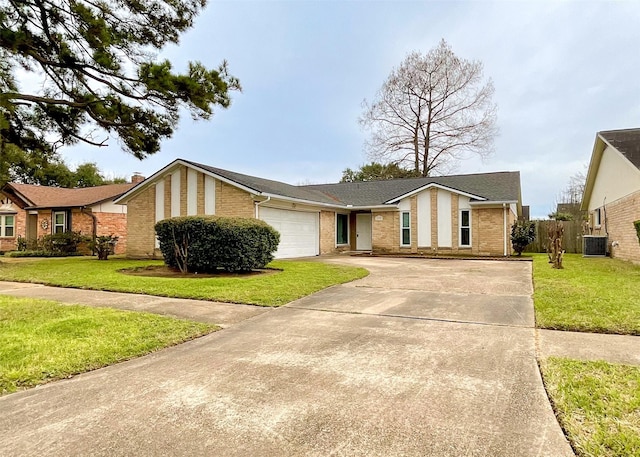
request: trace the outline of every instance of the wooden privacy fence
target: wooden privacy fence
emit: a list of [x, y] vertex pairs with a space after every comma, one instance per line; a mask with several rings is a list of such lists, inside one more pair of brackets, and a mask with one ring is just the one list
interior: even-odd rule
[[[583, 222], [579, 221], [560, 221], [564, 228], [563, 248], [566, 253], [583, 253], [583, 243], [582, 239], [583, 231]], [[551, 224], [556, 222], [551, 220], [540, 220], [534, 221], [536, 226], [536, 237], [535, 241], [525, 248], [525, 252], [539, 253], [543, 253], [547, 252], [548, 238], [548, 229]]]

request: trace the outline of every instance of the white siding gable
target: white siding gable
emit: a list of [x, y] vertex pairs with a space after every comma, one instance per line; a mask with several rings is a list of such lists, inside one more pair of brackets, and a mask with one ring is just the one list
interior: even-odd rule
[[588, 206], [589, 212], [603, 206], [606, 198], [606, 204], [611, 203], [632, 193], [640, 190], [640, 170], [633, 165], [616, 150], [607, 145], [603, 153], [593, 186], [593, 188]]
[[215, 181], [213, 177], [205, 175], [204, 186], [204, 209], [205, 215], [215, 215]]
[[431, 194], [430, 189], [417, 194], [417, 214], [418, 242], [418, 247], [431, 247]]

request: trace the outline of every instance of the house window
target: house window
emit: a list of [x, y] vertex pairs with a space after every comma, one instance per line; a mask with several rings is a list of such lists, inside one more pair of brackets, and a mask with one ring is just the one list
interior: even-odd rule
[[346, 214], [336, 214], [336, 245], [344, 245], [348, 244], [348, 234], [349, 230], [348, 215]]
[[0, 217], [0, 236], [5, 237], [14, 237], [15, 231], [15, 215], [4, 215]]
[[594, 211], [594, 225], [596, 226], [600, 226], [601, 224], [601, 209], [599, 208]]
[[55, 212], [54, 215], [54, 220], [53, 233], [64, 233], [66, 230], [66, 213], [64, 212]]
[[467, 247], [471, 246], [471, 237], [470, 210], [460, 210], [460, 247]]
[[411, 246], [411, 239], [410, 218], [410, 212], [401, 212], [401, 246]]

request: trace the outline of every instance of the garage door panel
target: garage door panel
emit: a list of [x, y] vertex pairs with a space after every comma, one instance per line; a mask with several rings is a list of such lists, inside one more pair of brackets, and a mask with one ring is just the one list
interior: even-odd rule
[[280, 234], [280, 243], [275, 255], [276, 258], [289, 258], [309, 256], [314, 256], [319, 254], [319, 233], [318, 229], [319, 214], [317, 213], [287, 210], [267, 207], [260, 207], [259, 212], [260, 219], [264, 221], [276, 229]]

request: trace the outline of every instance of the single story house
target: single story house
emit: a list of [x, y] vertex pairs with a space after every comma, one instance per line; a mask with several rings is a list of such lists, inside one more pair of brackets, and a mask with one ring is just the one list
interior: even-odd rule
[[126, 218], [127, 206], [114, 203], [114, 199], [129, 190], [144, 178], [134, 175], [134, 182], [83, 188], [64, 188], [16, 183], [7, 183], [0, 193], [0, 251], [16, 250], [18, 236], [32, 241], [45, 235], [70, 231], [77, 231], [88, 236], [115, 235], [120, 238], [115, 248], [116, 253], [126, 253]]
[[137, 258], [148, 258], [161, 256], [154, 230], [155, 222], [169, 217], [193, 215], [212, 215], [256, 218], [266, 221], [280, 232], [281, 240], [276, 258], [292, 258], [347, 251], [394, 253], [462, 254], [492, 256], [506, 256], [511, 254], [510, 227], [521, 214], [520, 172], [502, 172], [379, 181], [297, 186], [213, 167], [178, 158], [117, 199], [116, 204], [127, 204], [127, 256]]
[[589, 212], [589, 221], [590, 235], [607, 235], [611, 256], [640, 264], [640, 245], [633, 222], [640, 219], [640, 129], [621, 130], [603, 131], [597, 133], [586, 180], [581, 209]]

